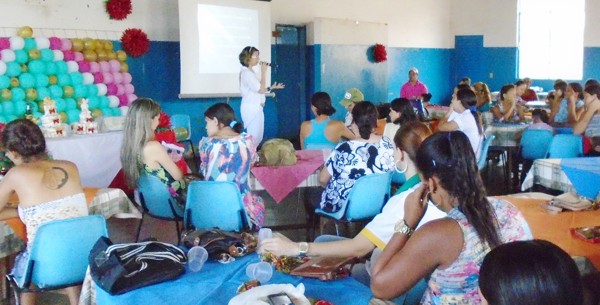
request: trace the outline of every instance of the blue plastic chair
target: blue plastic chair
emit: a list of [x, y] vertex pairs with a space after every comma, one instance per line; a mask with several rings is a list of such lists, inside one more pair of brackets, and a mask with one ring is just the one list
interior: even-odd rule
[[239, 189], [235, 183], [228, 181], [193, 181], [188, 185], [186, 206], [184, 216], [184, 227], [187, 229], [210, 229], [217, 227], [226, 231], [239, 231], [249, 228], [249, 219], [244, 207]]
[[[352, 187], [346, 201], [340, 210], [334, 213], [330, 213], [318, 208], [314, 211], [317, 215], [326, 217], [335, 221], [336, 234], [339, 236], [338, 222], [348, 222], [368, 220], [380, 213], [384, 205], [388, 200], [390, 196], [391, 180], [391, 172], [366, 175], [359, 178]], [[320, 229], [322, 235], [324, 223]]]
[[88, 265], [88, 256], [93, 246], [101, 236], [108, 236], [106, 221], [100, 214], [52, 221], [40, 225], [30, 250], [30, 255], [25, 268], [25, 275], [17, 284], [17, 279], [8, 274], [7, 278], [13, 289], [17, 305], [19, 304], [19, 293], [24, 292], [34, 292], [54, 290], [82, 284]]
[[142, 208], [142, 218], [138, 226], [136, 237], [136, 242], [138, 241], [145, 214], [152, 217], [164, 220], [175, 221], [178, 242], [180, 238], [180, 228], [179, 223], [183, 218], [183, 208], [176, 203], [176, 199], [172, 197], [167, 188], [157, 177], [141, 172], [138, 183], [139, 203]]
[[583, 156], [583, 141], [581, 135], [567, 134], [558, 134], [553, 137], [548, 149], [547, 158], [574, 158]]
[[191, 133], [192, 133], [190, 116], [186, 114], [175, 114], [171, 116], [171, 122], [172, 128], [180, 127], [185, 128], [188, 132], [186, 137], [181, 139], [177, 139], [178, 142], [186, 142], [190, 145], [193, 155], [194, 165], [197, 169], [196, 154], [194, 146], [191, 140]]
[[482, 144], [482, 149], [481, 149], [479, 158], [478, 163], [478, 168], [480, 171], [486, 167], [487, 163], [487, 157], [489, 149], [490, 146], [495, 137], [494, 135], [488, 135], [484, 140]]
[[548, 149], [552, 140], [554, 135], [551, 131], [547, 130], [538, 130], [526, 129], [523, 133], [520, 142], [521, 155], [523, 159], [530, 160], [534, 160], [538, 159], [543, 158], [547, 155]]

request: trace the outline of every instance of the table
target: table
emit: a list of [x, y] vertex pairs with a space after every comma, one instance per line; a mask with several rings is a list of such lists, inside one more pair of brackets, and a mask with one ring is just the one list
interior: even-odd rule
[[[98, 305], [115, 304], [146, 304], [177, 305], [223, 305], [228, 304], [229, 300], [235, 296], [237, 288], [245, 281], [249, 280], [245, 273], [246, 267], [250, 264], [259, 261], [257, 254], [252, 254], [239, 258], [233, 263], [224, 265], [213, 261], [208, 261], [200, 272], [195, 273], [188, 270], [178, 279], [138, 289], [121, 295], [111, 296], [100, 288], [94, 287]], [[327, 300], [337, 305], [361, 305], [368, 304], [372, 296], [370, 289], [352, 278], [347, 278], [330, 281], [325, 281], [289, 275], [274, 271], [273, 276], [267, 284], [281, 284], [288, 283], [295, 285], [303, 283], [306, 290], [305, 295], [310, 298]], [[82, 296], [79, 305], [86, 305], [94, 304], [94, 300], [90, 293], [93, 283], [90, 276], [86, 276], [84, 283]]]
[[600, 226], [600, 210], [590, 211], [581, 211], [575, 212], [567, 211], [556, 214], [549, 214], [541, 205], [549, 200], [542, 199], [520, 198], [517, 196], [505, 196], [498, 198], [508, 200], [520, 209], [528, 223], [532, 231], [534, 238], [546, 240], [551, 242], [557, 245], [572, 256], [584, 256], [588, 258], [596, 268], [600, 270], [600, 245], [586, 242], [573, 237], [570, 232], [570, 228], [574, 228], [586, 226]]
[[590, 199], [596, 199], [600, 191], [600, 157], [588, 157], [584, 158], [548, 159], [539, 159], [535, 160], [520, 189], [525, 190], [530, 188], [535, 184], [540, 184], [545, 187], [565, 192], [569, 192], [576, 193]]
[[69, 160], [75, 163], [78, 167], [80, 173], [83, 186], [104, 188], [108, 186], [121, 168], [120, 155], [120, 151], [123, 138], [123, 131], [114, 131], [105, 133], [81, 135], [72, 135], [68, 137], [46, 139], [47, 150], [53, 159]]
[[505, 166], [505, 173], [508, 173], [507, 178], [508, 187], [510, 193], [514, 189], [516, 189], [516, 184], [518, 184], [518, 166], [513, 166], [514, 156], [518, 151], [520, 135], [526, 129], [528, 125], [523, 123], [492, 123], [485, 128], [485, 135], [487, 136], [494, 135], [495, 137], [490, 146], [506, 152], [507, 154], [507, 158]]

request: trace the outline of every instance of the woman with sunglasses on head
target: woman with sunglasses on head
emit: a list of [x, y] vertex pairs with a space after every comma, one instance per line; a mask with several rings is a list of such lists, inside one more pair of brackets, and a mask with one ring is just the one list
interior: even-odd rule
[[[242, 119], [248, 133], [254, 137], [257, 146], [263, 141], [264, 127], [264, 114], [263, 109], [265, 102], [265, 94], [272, 90], [285, 88], [285, 84], [275, 82], [271, 87], [267, 87], [266, 82], [266, 77], [267, 69], [271, 64], [259, 60], [259, 50], [253, 46], [248, 46], [243, 49], [239, 55], [239, 61], [242, 66], [240, 73], [240, 90], [242, 98], [241, 105], [241, 111]], [[261, 72], [259, 78], [252, 69], [255, 65], [260, 65]]]
[[[477, 292], [479, 268], [486, 253], [498, 245], [512, 241], [532, 238], [530, 230], [522, 215], [516, 207], [506, 201], [487, 197], [468, 138], [464, 133], [457, 131], [436, 133], [425, 140], [419, 148], [416, 163], [423, 182], [420, 187], [408, 196], [405, 203], [403, 219], [398, 219], [396, 232], [380, 256], [372, 270], [371, 289], [377, 298], [388, 299], [403, 294], [419, 280], [432, 272], [427, 289], [421, 300], [422, 304], [480, 304], [481, 300]], [[415, 231], [429, 205], [430, 200], [436, 208], [448, 213], [448, 217], [428, 222]]]
[[256, 144], [252, 136], [242, 132], [243, 124], [236, 119], [233, 109], [226, 103], [217, 103], [208, 108], [204, 114], [206, 125], [207, 137], [203, 137], [199, 143], [199, 150], [201, 162], [199, 172], [204, 175], [205, 180], [214, 181], [232, 181], [238, 186], [244, 206], [252, 224], [256, 228], [260, 228], [264, 223], [265, 206], [261, 197], [251, 192], [248, 182], [251, 166], [256, 160]]

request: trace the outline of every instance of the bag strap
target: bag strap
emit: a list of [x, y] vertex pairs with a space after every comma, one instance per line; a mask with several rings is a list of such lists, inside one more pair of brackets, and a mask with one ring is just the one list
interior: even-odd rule
[[[182, 264], [186, 263], [187, 259], [184, 251], [173, 245], [166, 243], [154, 241], [125, 244], [116, 244], [108, 247], [106, 251], [107, 256], [114, 252], [121, 251], [126, 251], [117, 255], [122, 261], [130, 261], [133, 259], [139, 266], [139, 268], [123, 276], [126, 277], [130, 277], [148, 268], [148, 261], [161, 261], [168, 260]], [[157, 246], [162, 250], [156, 249], [157, 250], [148, 249], [150, 246]]]

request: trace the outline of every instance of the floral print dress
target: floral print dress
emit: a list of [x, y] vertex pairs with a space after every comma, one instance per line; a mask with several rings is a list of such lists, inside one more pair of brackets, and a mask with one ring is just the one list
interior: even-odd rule
[[350, 191], [357, 179], [363, 176], [375, 173], [381, 173], [393, 171], [394, 165], [394, 147], [388, 137], [382, 137], [381, 140], [375, 143], [371, 143], [355, 140], [346, 141], [338, 144], [331, 154], [326, 162], [326, 168], [331, 175], [331, 178], [322, 194], [321, 203], [321, 209], [328, 212], [336, 212], [344, 206]]
[[172, 197], [176, 199], [176, 203], [182, 208], [186, 207], [185, 206], [186, 196], [186, 185], [184, 181], [175, 179], [161, 166], [157, 169], [152, 169], [146, 164], [144, 164], [144, 171], [148, 174], [157, 177], [167, 188]]
[[256, 160], [256, 147], [252, 136], [245, 133], [243, 133], [238, 136], [226, 139], [205, 137], [199, 142], [199, 149], [201, 161], [199, 172], [202, 173], [206, 180], [213, 181], [231, 181], [237, 184], [240, 191], [244, 206], [249, 217], [254, 226], [258, 228], [264, 225], [265, 206], [262, 198], [252, 192], [248, 184], [248, 180], [252, 163]]

